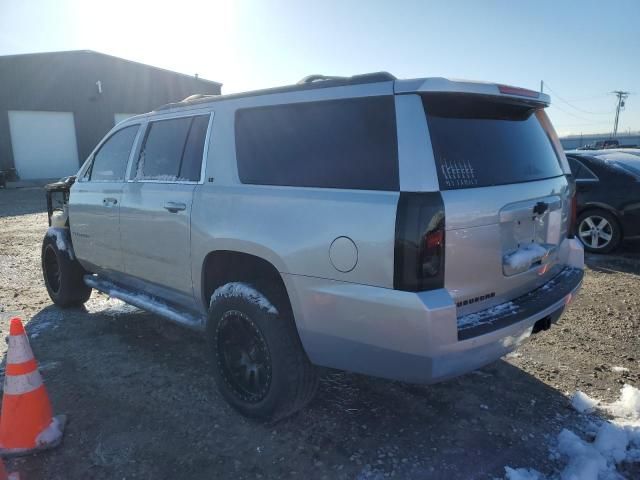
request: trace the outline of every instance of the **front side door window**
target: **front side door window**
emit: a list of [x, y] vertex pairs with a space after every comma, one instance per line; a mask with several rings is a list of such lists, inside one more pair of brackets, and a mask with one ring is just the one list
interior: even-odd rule
[[115, 182], [124, 180], [125, 173], [129, 157], [139, 126], [135, 125], [119, 130], [106, 140], [94, 156], [93, 162], [90, 168], [87, 172], [89, 181], [110, 181]]

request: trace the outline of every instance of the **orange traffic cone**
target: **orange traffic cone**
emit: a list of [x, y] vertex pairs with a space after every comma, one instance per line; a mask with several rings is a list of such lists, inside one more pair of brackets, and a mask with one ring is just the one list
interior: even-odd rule
[[66, 416], [52, 417], [52, 412], [48, 396], [27, 338], [26, 333], [20, 319], [12, 318], [10, 325], [2, 407], [0, 414], [0, 456], [20, 455], [57, 446], [61, 442]]

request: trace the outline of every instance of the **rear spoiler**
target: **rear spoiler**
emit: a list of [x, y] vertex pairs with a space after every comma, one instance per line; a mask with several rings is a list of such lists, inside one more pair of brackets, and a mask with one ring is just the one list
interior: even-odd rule
[[446, 78], [437, 77], [432, 78], [409, 80], [396, 80], [394, 86], [394, 93], [399, 94], [439, 92], [444, 93], [451, 93], [472, 94], [508, 98], [524, 103], [545, 107], [550, 104], [550, 96], [544, 93], [512, 86], [492, 83], [475, 82], [460, 80], [451, 80]]

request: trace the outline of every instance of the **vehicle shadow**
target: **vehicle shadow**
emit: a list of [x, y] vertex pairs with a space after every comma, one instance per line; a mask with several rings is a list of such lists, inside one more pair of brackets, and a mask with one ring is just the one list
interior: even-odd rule
[[585, 252], [585, 263], [591, 269], [603, 273], [610, 273], [621, 272], [636, 275], [640, 275], [640, 240], [627, 240], [615, 251], [609, 254], [593, 254]]
[[40, 187], [27, 187], [23, 188], [0, 189], [0, 217], [18, 216], [27, 214], [42, 213], [46, 212], [46, 199], [44, 189]]
[[569, 409], [565, 395], [503, 360], [460, 378], [432, 386], [412, 385], [337, 371], [324, 373], [316, 397], [306, 409], [280, 422], [264, 424], [244, 418], [230, 408], [215, 389], [207, 347], [200, 335], [173, 325], [159, 318], [94, 294], [86, 309], [61, 310], [53, 306], [44, 308], [29, 321], [26, 327], [56, 413], [68, 414], [70, 420], [62, 447], [34, 456], [11, 460], [8, 465], [31, 479], [109, 478], [276, 478], [381, 479], [387, 476], [406, 479], [463, 479], [503, 477], [505, 465], [550, 471], [549, 444], [561, 429], [577, 423], [577, 414]]

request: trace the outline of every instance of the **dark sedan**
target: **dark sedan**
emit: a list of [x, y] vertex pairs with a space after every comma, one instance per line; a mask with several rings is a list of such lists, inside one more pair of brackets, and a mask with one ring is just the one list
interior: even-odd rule
[[577, 194], [577, 236], [588, 251], [602, 253], [610, 252], [617, 247], [623, 238], [640, 237], [640, 156], [636, 153], [629, 153], [621, 151], [601, 150], [603, 151], [581, 151], [567, 152], [567, 156], [572, 173], [576, 180]]

